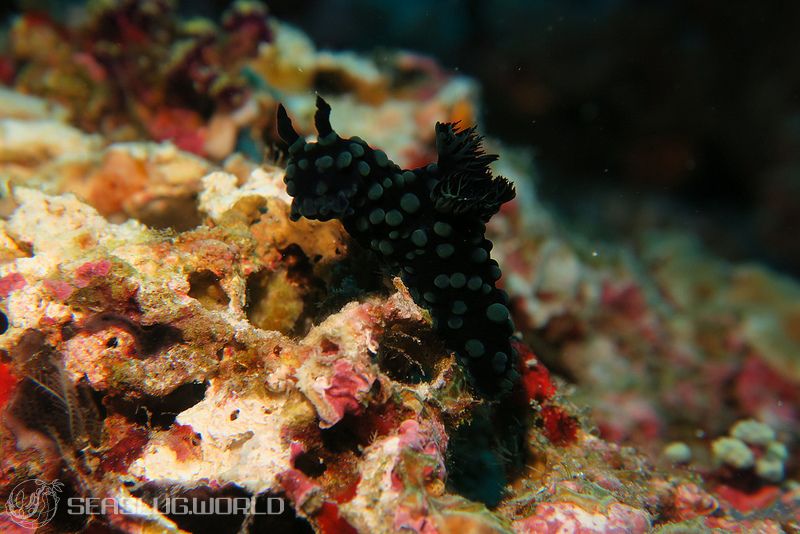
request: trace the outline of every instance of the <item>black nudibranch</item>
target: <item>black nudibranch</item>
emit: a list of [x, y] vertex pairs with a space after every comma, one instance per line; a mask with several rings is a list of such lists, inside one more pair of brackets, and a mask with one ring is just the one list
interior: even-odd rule
[[494, 286], [501, 274], [498, 263], [490, 258], [492, 243], [485, 238], [485, 224], [515, 193], [513, 186], [506, 178], [493, 176], [488, 166], [498, 156], [485, 153], [475, 127], [457, 130], [457, 123], [436, 124], [437, 163], [411, 170], [404, 170], [391, 161], [383, 151], [372, 149], [359, 137], [342, 138], [330, 127], [330, 105], [318, 96], [315, 120], [318, 137], [316, 142], [307, 143], [294, 129], [284, 107], [278, 107], [278, 132], [290, 148], [285, 177], [287, 192], [292, 196], [291, 217], [295, 221], [302, 217], [318, 220], [339, 219], [353, 238], [399, 272], [416, 302], [430, 311], [435, 328], [469, 371], [474, 386], [486, 396], [499, 397], [509, 392], [518, 378], [515, 351], [509, 341], [514, 329], [505, 292]]

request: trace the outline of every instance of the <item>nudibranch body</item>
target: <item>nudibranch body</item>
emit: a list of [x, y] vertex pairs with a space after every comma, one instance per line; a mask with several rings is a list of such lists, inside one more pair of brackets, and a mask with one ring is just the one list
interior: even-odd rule
[[436, 124], [437, 163], [411, 170], [404, 170], [391, 161], [383, 151], [373, 149], [358, 137], [343, 139], [330, 126], [330, 106], [318, 96], [315, 123], [318, 134], [317, 142], [308, 143], [296, 133], [283, 105], [278, 108], [278, 133], [289, 146], [285, 180], [287, 191], [292, 197], [291, 218], [297, 220], [302, 217], [319, 220], [339, 219], [351, 236], [363, 246], [372, 250], [387, 265], [397, 270], [417, 303], [430, 311], [436, 330], [467, 368], [477, 389], [488, 396], [499, 397], [510, 391], [518, 376], [515, 367], [516, 354], [509, 341], [514, 329], [509, 311], [507, 294], [494, 285], [502, 275], [498, 263], [490, 258], [492, 243], [485, 238], [485, 224], [501, 205], [514, 197], [514, 188], [506, 178], [492, 176], [488, 165], [498, 157], [484, 152], [474, 127], [458, 131], [455, 124]]

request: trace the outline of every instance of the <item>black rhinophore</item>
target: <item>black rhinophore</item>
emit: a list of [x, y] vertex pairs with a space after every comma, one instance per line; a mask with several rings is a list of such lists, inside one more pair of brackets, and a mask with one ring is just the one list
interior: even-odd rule
[[330, 105], [318, 96], [315, 123], [318, 134], [317, 141], [309, 143], [295, 131], [284, 107], [278, 107], [278, 132], [288, 146], [289, 158], [285, 175], [286, 191], [292, 196], [291, 217], [295, 221], [302, 217], [318, 220], [339, 219], [354, 239], [371, 250], [386, 264], [398, 270], [416, 302], [430, 311], [436, 329], [466, 367], [476, 388], [488, 396], [499, 397], [510, 391], [517, 379], [515, 351], [509, 341], [514, 329], [509, 311], [507, 294], [494, 285], [501, 275], [499, 265], [489, 256], [493, 244], [485, 238], [485, 224], [515, 193], [513, 185], [503, 177], [494, 177], [488, 167], [498, 156], [485, 153], [474, 127], [460, 130], [452, 123], [436, 125], [437, 163], [411, 170], [404, 170], [391, 161], [383, 151], [372, 149], [359, 137], [342, 138], [330, 127]]

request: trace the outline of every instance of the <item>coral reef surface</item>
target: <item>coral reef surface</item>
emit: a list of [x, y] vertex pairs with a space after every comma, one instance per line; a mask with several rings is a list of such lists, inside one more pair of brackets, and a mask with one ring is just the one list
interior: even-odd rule
[[[84, 20], [68, 25], [36, 13], [22, 13], [0, 42], [0, 255], [0, 505], [0, 530], [15, 532], [319, 532], [324, 533], [797, 532], [800, 522], [797, 447], [800, 412], [800, 285], [760, 266], [729, 264], [708, 254], [687, 235], [654, 233], [640, 243], [597, 243], [571, 230], [535, 197], [535, 170], [528, 152], [486, 139], [497, 161], [479, 151], [473, 127], [480, 108], [475, 83], [416, 56], [392, 51], [381, 61], [354, 53], [318, 51], [304, 34], [269, 15], [262, 4], [237, 1], [222, 21], [182, 20], [167, 0], [93, 2]], [[514, 337], [503, 330], [505, 376], [519, 375], [502, 401], [485, 394], [479, 377], [486, 377], [445, 333], [444, 316], [407, 269], [399, 276], [371, 248], [389, 258], [422, 227], [435, 256], [469, 224], [477, 225], [489, 294], [510, 296], [486, 321], [514, 319]], [[373, 203], [365, 231], [342, 215], [337, 190], [321, 191], [317, 174], [332, 177]], [[447, 324], [464, 303], [484, 312], [495, 303], [456, 297], [471, 289], [465, 260], [447, 270]], [[34, 478], [59, 499], [47, 515], [15, 506], [14, 490]], [[415, 213], [407, 192], [434, 208], [426, 180], [436, 174], [442, 220], [405, 220]], [[324, 95], [341, 136], [332, 133], [326, 112], [317, 116], [318, 143], [307, 143], [316, 91]], [[189, 502], [200, 511], [237, 498], [253, 505], [230, 514], [187, 513], [166, 503]], [[457, 185], [491, 194], [485, 203], [461, 205]], [[299, 133], [277, 114], [279, 101], [285, 103]], [[278, 128], [288, 141], [289, 164], [277, 148]], [[445, 280], [428, 268], [431, 285], [444, 292]], [[379, 187], [360, 179], [375, 175], [392, 182]], [[430, 124], [462, 120], [465, 131]], [[510, 187], [491, 176], [503, 174], [518, 192], [511, 200]], [[70, 514], [74, 502], [98, 504]], [[477, 336], [485, 325], [469, 323]]]

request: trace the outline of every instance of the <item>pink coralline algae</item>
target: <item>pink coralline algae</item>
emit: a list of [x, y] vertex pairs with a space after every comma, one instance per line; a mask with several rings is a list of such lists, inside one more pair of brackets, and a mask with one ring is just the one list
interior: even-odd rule
[[19, 273], [10, 273], [0, 278], [0, 297], [6, 297], [12, 292], [23, 288], [26, 284], [25, 278]]
[[95, 278], [105, 276], [110, 272], [111, 266], [111, 262], [107, 260], [100, 260], [95, 262], [87, 262], [79, 266], [75, 271], [74, 283], [79, 288], [86, 288]]
[[700, 488], [696, 484], [686, 483], [681, 485], [674, 491], [672, 503], [674, 518], [681, 521], [687, 521], [692, 520], [698, 517], [703, 517], [713, 515], [719, 508], [719, 504], [718, 500]]
[[520, 534], [558, 534], [568, 532], [578, 534], [637, 534], [649, 532], [651, 527], [650, 517], [646, 512], [618, 503], [611, 503], [605, 511], [591, 512], [567, 503], [546, 503], [538, 506], [533, 516], [514, 523], [514, 531]]
[[333, 364], [333, 373], [328, 384], [324, 379], [314, 383], [313, 388], [323, 396], [332, 413], [326, 420], [326, 424], [331, 426], [340, 420], [346, 413], [359, 414], [363, 408], [362, 404], [367, 395], [374, 380], [362, 373], [358, 373], [351, 362], [343, 360], [336, 360]]
[[48, 280], [43, 280], [43, 286], [57, 299], [63, 301], [67, 300], [71, 296], [75, 289], [71, 284], [60, 280]]
[[288, 498], [291, 499], [294, 505], [301, 508], [306, 508], [309, 504], [312, 498], [319, 495], [322, 488], [302, 472], [296, 469], [290, 469], [277, 475], [280, 483]]

